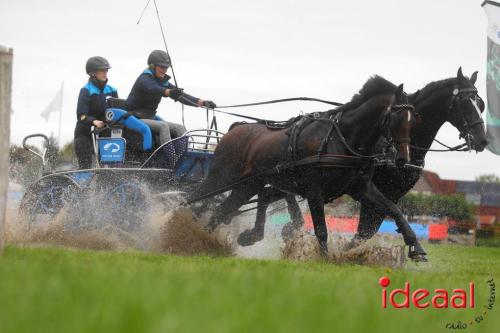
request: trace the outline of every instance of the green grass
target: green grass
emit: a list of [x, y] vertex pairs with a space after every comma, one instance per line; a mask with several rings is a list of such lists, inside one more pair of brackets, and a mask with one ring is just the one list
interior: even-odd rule
[[[393, 271], [380, 267], [367, 267], [352, 265], [335, 265], [317, 262], [301, 263], [285, 261], [246, 260], [237, 258], [189, 257], [167, 256], [138, 253], [113, 253], [44, 248], [7, 247], [4, 256], [0, 258], [0, 332], [199, 332], [449, 332], [444, 325], [451, 321], [468, 321], [481, 312], [488, 295], [485, 281], [492, 276], [500, 283], [500, 248], [480, 248], [434, 245], [426, 245], [432, 262], [426, 265], [409, 264], [406, 269]], [[406, 280], [411, 282], [413, 288], [465, 288], [470, 280], [476, 283], [476, 310], [440, 309], [381, 309], [378, 278], [387, 274], [392, 280], [391, 286], [402, 287]], [[500, 327], [500, 304], [496, 304], [484, 321], [465, 330], [469, 332], [498, 332]]]

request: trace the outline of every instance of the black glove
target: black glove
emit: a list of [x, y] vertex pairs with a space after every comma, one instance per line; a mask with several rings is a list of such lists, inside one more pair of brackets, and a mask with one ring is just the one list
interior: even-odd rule
[[169, 97], [175, 100], [176, 101], [178, 101], [181, 96], [183, 95], [183, 89], [181, 88], [172, 88], [174, 89], [169, 89]]
[[203, 106], [210, 109], [215, 109], [217, 107], [215, 103], [214, 102], [209, 100], [205, 100], [203, 103]]

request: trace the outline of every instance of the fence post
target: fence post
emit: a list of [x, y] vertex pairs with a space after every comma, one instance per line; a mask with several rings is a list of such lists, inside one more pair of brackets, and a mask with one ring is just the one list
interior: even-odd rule
[[9, 157], [9, 151], [11, 100], [12, 63], [13, 57], [13, 49], [0, 46], [0, 256], [3, 252], [5, 229], [7, 198], [8, 179]]

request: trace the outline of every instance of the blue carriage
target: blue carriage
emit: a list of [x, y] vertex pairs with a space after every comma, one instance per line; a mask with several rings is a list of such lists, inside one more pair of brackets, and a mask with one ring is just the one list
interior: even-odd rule
[[71, 215], [79, 217], [74, 224], [79, 227], [92, 227], [109, 223], [117, 224], [124, 229], [137, 228], [152, 207], [155, 197], [168, 193], [189, 192], [194, 190], [207, 175], [214, 150], [223, 134], [215, 129], [203, 129], [190, 131], [162, 145], [158, 145], [149, 127], [139, 119], [119, 108], [111, 108], [106, 111], [106, 126], [103, 130], [94, 129], [93, 134], [95, 168], [83, 170], [55, 171], [48, 169], [45, 153], [40, 154], [27, 147], [27, 141], [32, 138], [40, 137], [49, 142], [46, 136], [42, 134], [28, 135], [23, 141], [23, 146], [41, 159], [44, 166], [44, 171], [41, 177], [27, 187], [20, 204], [21, 213], [30, 225], [47, 217], [52, 218], [64, 208], [71, 210]]

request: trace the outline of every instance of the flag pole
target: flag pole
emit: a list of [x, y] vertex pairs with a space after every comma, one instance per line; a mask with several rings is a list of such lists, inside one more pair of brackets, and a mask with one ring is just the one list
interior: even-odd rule
[[61, 86], [61, 90], [60, 95], [61, 93], [60, 102], [60, 112], [59, 116], [58, 133], [58, 145], [61, 146], [61, 136], [62, 118], [63, 107], [64, 89], [64, 81], [62, 81]]

